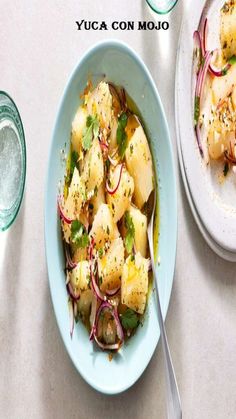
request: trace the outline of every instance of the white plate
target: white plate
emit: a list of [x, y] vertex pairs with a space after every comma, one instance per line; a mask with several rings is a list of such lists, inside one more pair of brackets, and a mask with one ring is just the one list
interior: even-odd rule
[[232, 253], [236, 253], [236, 177], [233, 175], [228, 176], [224, 184], [220, 185], [216, 171], [223, 170], [221, 162], [217, 167], [213, 168], [205, 165], [200, 156], [193, 127], [193, 100], [194, 88], [192, 79], [193, 32], [198, 26], [202, 12], [209, 18], [209, 28], [208, 49], [213, 49], [217, 46], [217, 42], [219, 23], [218, 19], [220, 8], [224, 2], [220, 0], [214, 0], [206, 1], [200, 0], [197, 2], [191, 2], [182, 24], [178, 52], [176, 74], [176, 122], [183, 162], [184, 169], [192, 201], [207, 235], [221, 248]]
[[[197, 225], [203, 237], [209, 246], [217, 255], [226, 260], [232, 262], [236, 262], [236, 253], [230, 252], [218, 245], [210, 235], [202, 223], [196, 208], [193, 201], [186, 176], [183, 163], [182, 153], [180, 145], [180, 135], [181, 134], [177, 133], [177, 147], [178, 151], [179, 163], [180, 168], [183, 182], [188, 201], [194, 218]], [[177, 120], [176, 123], [177, 126]]]

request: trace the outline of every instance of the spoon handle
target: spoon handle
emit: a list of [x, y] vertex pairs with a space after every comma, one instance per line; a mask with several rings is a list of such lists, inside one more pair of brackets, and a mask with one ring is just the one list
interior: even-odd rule
[[164, 324], [162, 315], [158, 289], [158, 283], [154, 263], [152, 232], [148, 231], [148, 236], [153, 275], [155, 282], [155, 286], [157, 305], [157, 311], [158, 319], [160, 330], [162, 346], [163, 351], [165, 368], [166, 388], [167, 419], [182, 419], [182, 412], [180, 398], [176, 379], [173, 365], [171, 357], [168, 343]]

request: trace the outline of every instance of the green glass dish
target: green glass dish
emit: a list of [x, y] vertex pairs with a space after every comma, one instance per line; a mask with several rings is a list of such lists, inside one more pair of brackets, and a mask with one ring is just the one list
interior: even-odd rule
[[24, 131], [23, 126], [19, 112], [14, 102], [6, 92], [0, 90], [0, 231], [6, 230], [14, 221], [20, 208], [23, 196], [25, 183], [26, 171], [26, 149]]
[[146, 0], [146, 1], [153, 11], [159, 14], [166, 14], [170, 12], [174, 7], [176, 4], [178, 0]]

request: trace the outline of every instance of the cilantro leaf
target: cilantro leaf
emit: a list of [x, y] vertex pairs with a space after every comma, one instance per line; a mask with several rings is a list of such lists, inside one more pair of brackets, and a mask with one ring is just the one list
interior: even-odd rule
[[78, 220], [74, 220], [71, 224], [71, 239], [72, 243], [76, 245], [76, 247], [80, 248], [84, 248], [88, 246], [89, 242], [89, 237], [85, 230], [85, 228], [83, 224]]
[[124, 329], [133, 329], [137, 327], [139, 323], [138, 315], [131, 309], [129, 308], [122, 314], [121, 318], [121, 322]]
[[97, 138], [99, 131], [99, 124], [97, 119], [96, 116], [89, 115], [87, 118], [86, 122], [86, 126], [84, 130], [82, 138], [82, 142], [83, 148], [85, 151], [90, 149], [90, 146], [91, 148], [93, 138]]
[[100, 259], [102, 258], [103, 254], [103, 248], [102, 247], [98, 249], [98, 255]]
[[125, 157], [124, 156], [127, 145], [127, 135], [125, 131], [125, 130], [127, 123], [128, 118], [126, 113], [122, 113], [119, 117], [118, 120], [118, 124], [117, 128], [116, 137], [118, 147], [118, 151], [121, 158]]
[[127, 211], [126, 210], [124, 218], [125, 226], [127, 230], [125, 239], [124, 241], [127, 252], [131, 254], [132, 250], [134, 243], [135, 229], [133, 221], [131, 216], [129, 212]]
[[68, 195], [68, 191], [72, 178], [75, 166], [76, 167], [78, 168], [78, 154], [76, 151], [72, 151], [70, 147], [70, 153], [69, 151], [68, 156], [66, 164], [66, 172], [64, 188], [64, 198], [66, 199]]
[[232, 65], [236, 63], [236, 57], [234, 54], [233, 57], [232, 55], [228, 61], [228, 63]]
[[71, 177], [73, 176], [74, 168], [77, 167], [78, 157], [79, 157], [77, 152], [76, 151], [72, 151], [71, 154], [70, 170]]

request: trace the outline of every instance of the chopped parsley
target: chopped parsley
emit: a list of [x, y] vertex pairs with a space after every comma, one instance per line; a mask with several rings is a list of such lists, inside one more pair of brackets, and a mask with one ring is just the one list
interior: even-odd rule
[[110, 167], [110, 162], [108, 158], [105, 162], [105, 165], [108, 172]]
[[121, 158], [123, 159], [127, 145], [127, 135], [125, 131], [125, 130], [127, 123], [128, 118], [126, 113], [123, 113], [119, 116], [118, 120], [118, 124], [117, 128], [116, 137], [118, 147], [118, 151]]
[[79, 157], [77, 152], [73, 150], [72, 152], [70, 149], [70, 151], [67, 162], [67, 174], [65, 179], [65, 183], [69, 186], [70, 185], [73, 174], [75, 168], [76, 166], [78, 170], [78, 157]]
[[99, 124], [96, 116], [91, 116], [90, 114], [87, 118], [86, 122], [86, 126], [84, 130], [82, 138], [82, 142], [83, 148], [85, 151], [90, 149], [90, 146], [91, 148], [93, 138], [97, 138], [99, 130]]
[[71, 154], [71, 156], [70, 171], [72, 177], [74, 170], [75, 167], [77, 167], [78, 161], [78, 153], [76, 151], [72, 151]]
[[128, 253], [131, 253], [134, 243], [135, 230], [132, 218], [129, 212], [127, 211], [125, 212], [124, 221], [126, 230], [127, 230], [124, 242], [125, 243], [125, 247]]
[[78, 220], [74, 220], [71, 224], [71, 240], [74, 245], [79, 248], [84, 248], [88, 246], [89, 242], [89, 237], [87, 233], [86, 232], [84, 225]]
[[228, 61], [228, 63], [232, 65], [236, 63], [236, 57], [234, 54]]
[[139, 323], [138, 315], [131, 309], [129, 308], [122, 314], [121, 319], [122, 326], [127, 330], [128, 329], [133, 329], [137, 327]]
[[98, 254], [99, 258], [102, 258], [103, 254], [103, 248], [99, 248], [98, 250]]

